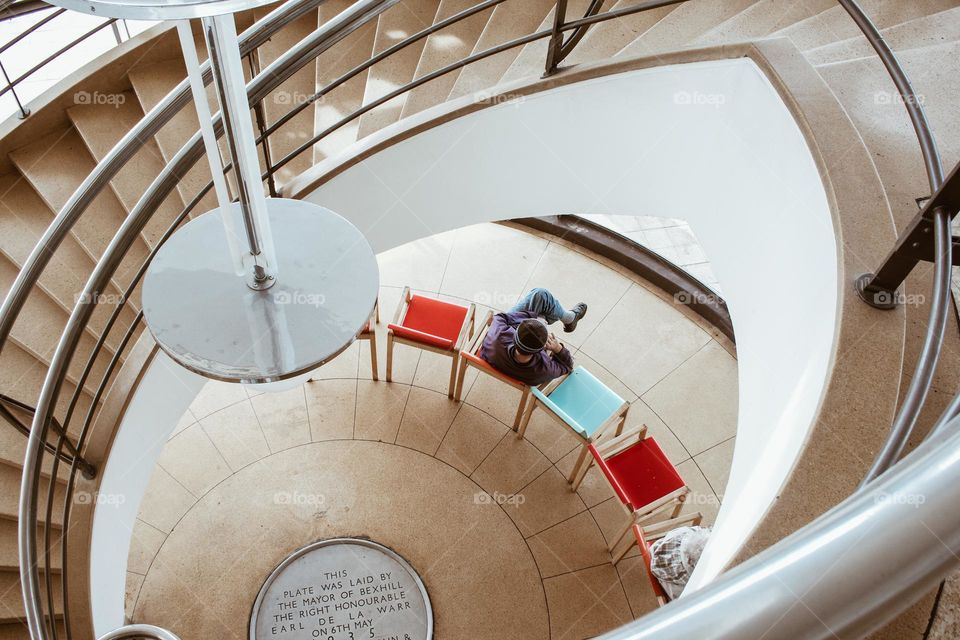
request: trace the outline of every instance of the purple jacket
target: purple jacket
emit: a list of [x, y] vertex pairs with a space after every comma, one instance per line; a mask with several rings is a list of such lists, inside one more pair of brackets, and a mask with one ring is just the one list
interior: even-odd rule
[[545, 350], [536, 355], [526, 364], [519, 363], [513, 359], [515, 329], [523, 320], [538, 317], [534, 312], [499, 313], [494, 316], [491, 325], [482, 345], [479, 355], [497, 370], [531, 386], [537, 386], [571, 372], [573, 368], [573, 358], [566, 346], [557, 354], [551, 354]]

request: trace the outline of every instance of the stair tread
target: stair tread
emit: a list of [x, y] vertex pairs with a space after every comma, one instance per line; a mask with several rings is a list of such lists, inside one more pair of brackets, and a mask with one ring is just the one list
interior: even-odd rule
[[[377, 29], [376, 21], [372, 21], [361, 27], [336, 44], [319, 58], [316, 67], [316, 86], [322, 88], [364, 62], [371, 56]], [[324, 96], [324, 100], [316, 106], [313, 130], [317, 133], [322, 132], [362, 105], [368, 75], [366, 71], [359, 74]], [[315, 144], [313, 151], [314, 162], [333, 156], [357, 140], [359, 120], [355, 119]], [[318, 23], [323, 24], [353, 4], [351, 0], [327, 0], [318, 9]]]
[[[284, 82], [263, 101], [263, 105], [266, 122], [272, 124], [294, 107], [302, 103], [316, 91], [314, 65], [308, 64]], [[261, 69], [266, 67], [317, 28], [317, 14], [310, 12], [283, 28], [258, 49]], [[276, 162], [294, 150], [313, 134], [314, 106], [309, 106], [270, 136], [271, 162]], [[312, 155], [307, 151], [277, 171], [276, 180], [281, 185], [310, 168], [312, 161]], [[255, 11], [257, 20], [268, 13], [268, 8]]]
[[[504, 84], [520, 80], [524, 78], [539, 78], [545, 70], [545, 62], [548, 49], [548, 39], [541, 39], [530, 43], [524, 46], [513, 62], [501, 78], [499, 84]], [[567, 15], [583, 15], [590, 4], [589, 0], [569, 0], [567, 8]], [[551, 27], [554, 20], [554, 10], [551, 10], [541, 23], [537, 30], [543, 30]]]
[[[92, 155], [99, 163], [114, 147], [144, 116], [143, 112], [133, 92], [128, 91], [112, 95], [112, 100], [104, 104], [80, 104], [68, 109], [67, 114]], [[130, 212], [156, 176], [160, 174], [164, 164], [159, 148], [153, 139], [148, 139], [144, 145], [119, 172], [111, 182], [111, 186], [126, 212]], [[150, 246], [156, 246], [163, 234], [183, 208], [183, 201], [175, 192], [161, 204], [152, 220], [146, 226], [142, 234]]]
[[[935, 46], [960, 39], [960, 7], [924, 16], [886, 28], [881, 31], [885, 41], [895, 51], [900, 51], [931, 46]], [[859, 58], [872, 57], [877, 54], [865, 36], [861, 35], [819, 47], [805, 52], [805, 57], [815, 66]]]
[[616, 56], [643, 56], [656, 54], [687, 46], [715, 26], [741, 13], [754, 4], [757, 0], [701, 0], [680, 5], [621, 50]]
[[[64, 131], [51, 133], [11, 153], [10, 157], [20, 171], [51, 209], [59, 211], [91, 172], [96, 164], [76, 130], [71, 127]], [[111, 190], [105, 189], [94, 199], [74, 228], [74, 233], [92, 255], [100, 257], [115, 233], [126, 217], [126, 212]], [[118, 270], [117, 283], [129, 283], [134, 273], [146, 258], [147, 246], [141, 238], [134, 242]], [[129, 302], [140, 309], [138, 296], [134, 296]]]
[[[570, 64], [591, 62], [611, 57], [676, 9], [677, 5], [670, 5], [626, 16], [622, 18], [610, 20], [592, 26], [579, 44], [567, 58], [566, 63]], [[618, 0], [608, 10], [615, 10], [636, 5], [636, 0]], [[568, 16], [577, 15], [568, 10]]]
[[[18, 524], [13, 520], [0, 519], [0, 572], [7, 571], [16, 571], [19, 567], [18, 542]], [[60, 530], [52, 530], [51, 535], [51, 566], [54, 572], [59, 572], [61, 565], [61, 551], [59, 543]], [[40, 557], [41, 567], [45, 566], [45, 560], [42, 548], [44, 544], [42, 530], [38, 535], [38, 545], [41, 550]]]
[[[0, 464], [0, 516], [6, 519], [16, 521], [18, 514], [18, 505], [20, 493], [21, 474], [20, 469], [11, 466]], [[56, 496], [51, 522], [56, 526], [60, 526], [62, 522], [62, 511], [65, 488], [63, 484], [58, 482], [55, 492]], [[50, 482], [46, 479], [42, 479], [40, 483], [39, 503], [41, 512], [41, 520], [46, 508], [46, 500]]]
[[[182, 58], [175, 58], [135, 67], [127, 74], [143, 111], [147, 112], [161, 102], [165, 96], [187, 77], [185, 65]], [[192, 102], [175, 114], [171, 119], [154, 137], [161, 152], [164, 164], [168, 163], [182, 147], [199, 129], [199, 123]], [[205, 159], [201, 159], [180, 180], [177, 189], [183, 202], [190, 202], [211, 180], [209, 166]], [[202, 213], [217, 207], [216, 194], [211, 189], [194, 210], [192, 216]], [[212, 93], [212, 84], [207, 86], [208, 104], [212, 114], [219, 110]], [[222, 158], [228, 158], [230, 154], [222, 153]]]
[[[771, 35], [789, 37], [799, 49], [803, 51], [860, 35], [861, 32], [847, 12], [841, 6], [835, 6], [827, 10]], [[899, 0], [862, 0], [858, 3], [878, 28], [882, 29], [926, 15], [945, 10], [955, 6], [955, 0], [913, 0], [906, 2]]]
[[[47, 370], [46, 364], [14, 342], [9, 342], [0, 353], [0, 388], [7, 395], [35, 407]], [[69, 380], [64, 383], [57, 406], [57, 415], [64, 415], [69, 401], [76, 389], [75, 384]], [[78, 416], [85, 416], [92, 401], [92, 395], [85, 391], [81, 394], [76, 411]], [[2, 428], [11, 428], [4, 424]]]
[[[0, 572], [0, 623], [7, 624], [25, 619], [25, 611], [18, 572]], [[62, 588], [62, 582], [56, 577], [53, 584], [55, 607], [55, 615], [59, 616], [63, 615]], [[46, 605], [46, 592], [45, 579], [41, 575], [41, 592], [44, 597], [44, 602]]]
[[[53, 212], [21, 175], [8, 175], [0, 177], [0, 211], [16, 212], [16, 215], [0, 215], [0, 250], [18, 265], [22, 266], [54, 217]], [[40, 282], [64, 306], [71, 309], [75, 305], [77, 292], [81, 291], [94, 267], [95, 261], [74, 234], [69, 234], [63, 241], [41, 275]], [[91, 319], [89, 325], [98, 336], [106, 323], [107, 313], [98, 311]], [[131, 308], [125, 308], [118, 319], [116, 329], [121, 331], [130, 325], [135, 313]], [[120, 339], [112, 335], [106, 343], [115, 348]], [[117, 287], [111, 286], [109, 290], [113, 295], [118, 293]]]
[[[378, 22], [373, 49], [373, 54], [378, 54], [433, 23], [440, 0], [406, 0], [393, 6], [381, 15]], [[413, 80], [426, 40], [421, 39], [373, 66], [369, 71], [362, 104], [369, 104]], [[362, 115], [357, 135], [359, 139], [395, 122], [399, 119], [405, 97], [400, 96]]]
[[[484, 28], [492, 14], [491, 10], [487, 9], [451, 25], [440, 31], [429, 36], [422, 52], [414, 78], [421, 78], [469, 55], [483, 32]], [[454, 74], [450, 73], [418, 87], [407, 94], [401, 113], [401, 117], [407, 117], [444, 101], [452, 89], [456, 79]], [[476, 5], [475, 0], [442, 0], [438, 9], [436, 21], [440, 21], [459, 12]]]
[[[472, 53], [477, 53], [494, 47], [522, 36], [535, 32], [555, 5], [555, 0], [526, 0], [521, 6], [505, 3], [496, 6], [474, 48]], [[454, 73], [454, 84], [447, 99], [451, 99], [492, 87], [496, 84], [520, 53], [522, 46], [489, 57], [462, 68], [459, 73]]]
[[793, 0], [760, 0], [743, 11], [712, 28], [693, 42], [698, 45], [707, 45], [746, 40], [765, 37], [837, 6], [836, 0], [808, 0], [804, 2], [797, 2]]

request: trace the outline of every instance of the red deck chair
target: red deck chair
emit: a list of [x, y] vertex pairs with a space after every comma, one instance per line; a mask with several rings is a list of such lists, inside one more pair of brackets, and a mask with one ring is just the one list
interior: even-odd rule
[[409, 287], [405, 287], [392, 323], [388, 324], [386, 379], [389, 383], [392, 379], [393, 347], [396, 342], [451, 357], [452, 361], [448, 390], [448, 397], [453, 398], [459, 353], [469, 332], [469, 336], [474, 336], [475, 305], [472, 303], [467, 307], [433, 298], [412, 294]]

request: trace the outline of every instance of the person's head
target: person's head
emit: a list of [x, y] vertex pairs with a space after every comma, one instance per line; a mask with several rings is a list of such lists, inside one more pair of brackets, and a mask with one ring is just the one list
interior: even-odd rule
[[544, 348], [547, 342], [549, 335], [546, 324], [542, 320], [533, 318], [524, 320], [518, 325], [514, 339], [515, 352], [519, 359], [523, 361], [527, 361], [535, 355], [541, 352]]

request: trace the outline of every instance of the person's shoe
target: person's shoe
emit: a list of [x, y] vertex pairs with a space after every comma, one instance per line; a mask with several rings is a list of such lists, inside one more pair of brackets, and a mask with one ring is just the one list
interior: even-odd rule
[[586, 314], [588, 306], [582, 302], [574, 306], [571, 310], [573, 312], [575, 317], [573, 321], [564, 325], [564, 332], [573, 332], [576, 328], [580, 319], [582, 319]]

